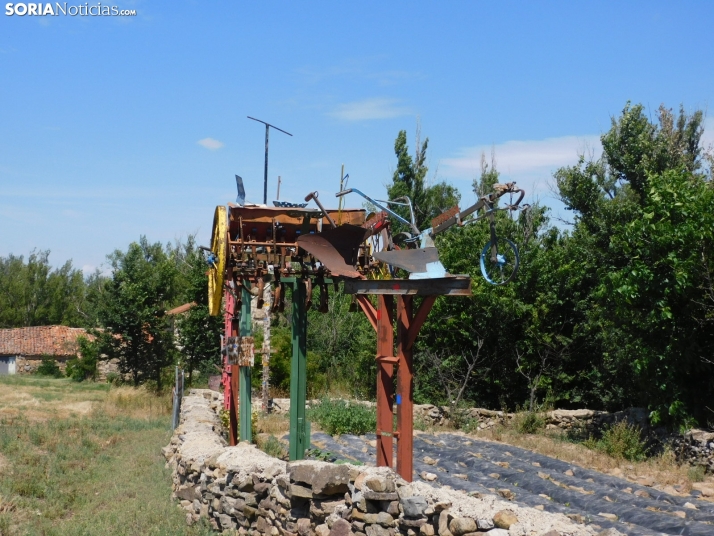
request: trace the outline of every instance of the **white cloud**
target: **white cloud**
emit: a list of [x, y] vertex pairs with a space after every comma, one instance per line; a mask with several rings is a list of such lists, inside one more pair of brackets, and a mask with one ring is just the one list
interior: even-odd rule
[[223, 143], [218, 140], [208, 137], [198, 141], [197, 143], [207, 149], [212, 150], [217, 150], [224, 147], [224, 143]]
[[404, 107], [398, 106], [398, 101], [394, 99], [380, 98], [372, 98], [338, 105], [329, 115], [338, 119], [346, 121], [360, 121], [378, 119], [384, 119], [398, 117], [411, 114], [410, 110]]

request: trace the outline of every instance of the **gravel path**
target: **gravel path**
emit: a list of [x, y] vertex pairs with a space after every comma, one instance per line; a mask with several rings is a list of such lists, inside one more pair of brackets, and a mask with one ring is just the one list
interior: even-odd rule
[[[569, 516], [605, 528], [613, 527], [623, 533], [638, 536], [668, 535], [699, 536], [714, 536], [714, 503], [697, 499], [695, 495], [684, 497], [670, 495], [657, 490], [508, 445], [483, 441], [456, 434], [417, 434], [414, 439], [414, 481], [436, 477], [432, 485], [448, 486], [453, 489], [490, 494], [498, 493], [508, 498], [510, 492], [515, 503]], [[347, 435], [335, 438], [323, 433], [312, 433], [313, 446], [338, 458], [357, 460], [367, 465], [375, 465], [374, 434], [360, 437]], [[616, 522], [601, 514], [617, 515]]]

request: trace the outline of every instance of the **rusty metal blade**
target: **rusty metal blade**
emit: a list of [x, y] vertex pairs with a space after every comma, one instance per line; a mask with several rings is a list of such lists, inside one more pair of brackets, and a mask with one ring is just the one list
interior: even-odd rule
[[434, 229], [460, 212], [458, 205], [457, 205], [444, 212], [438, 216], [432, 219], [431, 224], [432, 229]]
[[346, 224], [333, 229], [328, 229], [321, 233], [300, 236], [297, 241], [299, 246], [317, 259], [335, 276], [358, 278], [363, 277], [356, 269], [358, 250], [370, 232], [362, 227]]
[[374, 254], [373, 257], [382, 262], [401, 268], [410, 272], [427, 272], [427, 264], [439, 261], [438, 253], [436, 247], [428, 247], [423, 249], [401, 250], [384, 251]]

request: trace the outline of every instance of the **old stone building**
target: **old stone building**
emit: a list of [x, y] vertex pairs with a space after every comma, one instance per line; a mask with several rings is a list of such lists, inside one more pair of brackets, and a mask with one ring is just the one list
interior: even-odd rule
[[64, 371], [68, 360], [77, 356], [78, 352], [77, 337], [87, 335], [86, 329], [63, 326], [35, 326], [22, 328], [0, 329], [0, 374], [22, 374], [34, 372], [41, 363], [43, 357], [48, 356], [55, 359], [60, 369]]

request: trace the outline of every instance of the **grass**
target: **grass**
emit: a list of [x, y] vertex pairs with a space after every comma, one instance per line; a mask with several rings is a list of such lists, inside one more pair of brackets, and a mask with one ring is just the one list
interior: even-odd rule
[[308, 413], [310, 420], [315, 422], [326, 432], [332, 435], [350, 434], [359, 435], [372, 432], [376, 429], [376, 409], [362, 404], [343, 400], [335, 400], [325, 397], [310, 409]]
[[111, 390], [108, 385], [57, 379], [6, 376], [0, 378], [0, 526], [1, 536], [40, 535], [209, 535], [211, 530], [204, 526], [187, 527], [184, 514], [171, 499], [171, 477], [159, 451], [170, 439], [169, 405], [164, 397], [156, 397], [144, 390], [125, 387]]

